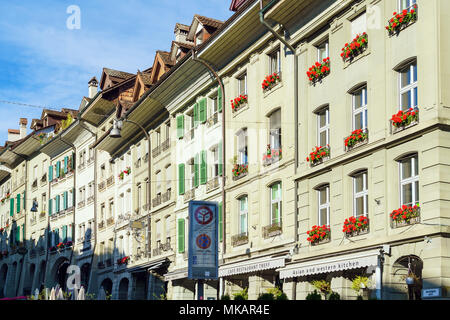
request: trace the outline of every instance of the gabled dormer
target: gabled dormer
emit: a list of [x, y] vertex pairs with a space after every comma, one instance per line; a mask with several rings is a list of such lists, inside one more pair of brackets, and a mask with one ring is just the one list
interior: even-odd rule
[[238, 11], [242, 5], [246, 2], [248, 1], [246, 0], [232, 0], [231, 7], [230, 5], [230, 10], [234, 12]]
[[111, 69], [107, 68], [103, 68], [103, 70], [100, 82], [100, 89], [103, 90], [107, 89], [116, 85], [121, 82], [130, 78], [134, 76], [133, 74], [121, 71]]
[[138, 70], [138, 71], [134, 88], [133, 93], [133, 101], [135, 102], [140, 99], [141, 96], [152, 86], [151, 79], [152, 72], [152, 68], [151, 68], [143, 72], [142, 72]]
[[214, 19], [198, 15], [195, 15], [192, 22], [187, 38], [187, 40], [193, 42], [195, 46], [199, 46], [210, 38], [213, 33], [222, 26], [224, 22], [219, 20]]
[[170, 69], [175, 63], [175, 61], [172, 61], [169, 52], [161, 51], [157, 51], [155, 57], [154, 63], [152, 68], [151, 77], [151, 83], [152, 85], [156, 83], [166, 72], [170, 70]]

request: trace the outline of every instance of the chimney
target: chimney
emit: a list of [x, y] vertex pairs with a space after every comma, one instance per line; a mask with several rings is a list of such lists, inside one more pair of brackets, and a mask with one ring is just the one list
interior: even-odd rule
[[13, 142], [18, 141], [20, 138], [20, 131], [15, 129], [8, 129], [8, 141]]
[[89, 96], [87, 96], [91, 99], [97, 94], [98, 90], [98, 79], [97, 81], [96, 77], [93, 77], [88, 83]]
[[181, 24], [177, 23], [175, 27], [174, 33], [176, 42], [187, 42], [187, 37], [189, 29], [189, 27]]
[[18, 139], [22, 139], [26, 137], [27, 133], [27, 124], [28, 122], [26, 118], [20, 118], [19, 125], [20, 138]]

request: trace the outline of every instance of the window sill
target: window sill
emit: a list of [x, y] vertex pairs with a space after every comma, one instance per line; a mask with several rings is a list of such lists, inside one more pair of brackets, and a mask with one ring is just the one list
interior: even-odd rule
[[239, 110], [232, 112], [232, 117], [236, 117], [237, 116], [244, 111], [249, 109], [249, 105], [248, 103], [244, 105], [237, 109]]
[[346, 69], [353, 64], [354, 64], [358, 61], [371, 54], [371, 50], [370, 47], [367, 47], [367, 48], [362, 51], [364, 52], [362, 52], [355, 57], [350, 59], [345, 60], [344, 63], [343, 69], [345, 70]]
[[283, 81], [279, 81], [281, 82], [278, 82], [271, 87], [268, 88], [263, 91], [263, 97], [264, 99], [268, 97], [270, 95], [278, 90], [283, 87]]

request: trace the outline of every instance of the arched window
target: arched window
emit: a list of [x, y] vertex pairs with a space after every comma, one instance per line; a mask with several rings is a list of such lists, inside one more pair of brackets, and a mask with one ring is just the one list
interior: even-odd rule
[[404, 157], [398, 160], [399, 164], [400, 186], [400, 199], [401, 205], [413, 206], [419, 203], [419, 185], [418, 154], [413, 154]]
[[397, 69], [399, 76], [399, 100], [400, 110], [405, 111], [411, 108], [416, 108], [418, 105], [418, 88], [417, 65], [417, 60], [411, 60]]
[[270, 195], [271, 203], [270, 216], [270, 220], [272, 225], [280, 225], [281, 223], [282, 205], [282, 197], [281, 182], [276, 182], [270, 186]]
[[247, 234], [248, 232], [248, 197], [249, 196], [245, 195], [238, 198], [239, 210], [238, 209], [239, 215], [239, 219], [238, 224], [239, 230], [238, 234]]
[[361, 171], [356, 173], [352, 176], [353, 184], [353, 213], [354, 217], [367, 216], [368, 212], [368, 184], [367, 171]]
[[354, 130], [363, 129], [361, 130], [367, 129], [368, 125], [368, 117], [367, 100], [368, 102], [367, 93], [367, 85], [364, 84], [351, 92], [352, 98], [352, 125]]
[[327, 146], [329, 143], [330, 139], [329, 134], [330, 136], [329, 124], [330, 126], [329, 107], [327, 104], [326, 106], [319, 108], [315, 113], [317, 116], [317, 142], [319, 146]]
[[316, 188], [318, 200], [318, 225], [330, 225], [330, 194], [329, 185], [323, 185], [317, 188]]

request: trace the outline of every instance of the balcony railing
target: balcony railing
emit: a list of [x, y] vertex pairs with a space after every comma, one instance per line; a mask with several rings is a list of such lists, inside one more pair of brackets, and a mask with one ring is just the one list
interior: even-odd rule
[[107, 182], [103, 181], [98, 184], [98, 188], [99, 192], [104, 191], [106, 188], [106, 183]]
[[94, 201], [94, 195], [90, 196], [87, 198], [87, 204], [88, 204]]
[[162, 200], [161, 194], [159, 194], [152, 200], [152, 204], [154, 208], [155, 207], [159, 206], [162, 202], [161, 200]]
[[110, 176], [107, 180], [107, 187], [109, 187], [114, 184], [115, 181], [114, 176]]
[[208, 192], [212, 190], [217, 189], [219, 186], [219, 176], [216, 176], [208, 181], [206, 185], [206, 191]]
[[170, 189], [168, 190], [164, 193], [162, 195], [162, 202], [164, 203], [170, 201], [171, 197], [171, 195], [172, 191]]
[[100, 230], [102, 229], [105, 228], [105, 222], [103, 219], [100, 223], [99, 221], [98, 228]]
[[88, 165], [94, 162], [94, 156], [90, 157], [87, 161], [87, 165]]
[[154, 158], [160, 155], [161, 153], [161, 145], [159, 145], [152, 150], [152, 154], [153, 158]]
[[206, 124], [207, 122], [207, 127], [211, 127], [218, 123], [218, 113], [214, 113], [211, 117], [208, 118]]
[[190, 201], [191, 200], [195, 198], [195, 190], [194, 188], [188, 191], [184, 194], [184, 202]]
[[282, 233], [282, 228], [281, 223], [276, 223], [263, 227], [263, 235], [264, 239], [265, 239], [279, 235]]
[[249, 240], [248, 235], [247, 233], [243, 233], [236, 235], [232, 236], [231, 241], [231, 243], [233, 247], [242, 245], [247, 244]]
[[85, 167], [86, 166], [84, 162], [82, 164], [81, 162], [78, 166], [78, 169], [81, 170], [83, 170]]
[[79, 202], [78, 203], [77, 208], [79, 209], [85, 206], [86, 202], [87, 201], [83, 200]]
[[188, 142], [194, 139], [194, 128], [191, 129], [187, 131], [186, 132], [184, 136], [184, 141], [187, 142]]
[[165, 151], [169, 149], [170, 147], [170, 139], [168, 139], [164, 141], [161, 146], [163, 152], [164, 151]]
[[282, 158], [282, 150], [280, 149], [268, 149], [268, 151], [262, 155], [262, 159], [263, 163], [264, 166], [268, 166], [274, 163], [279, 162]]
[[114, 219], [115, 218], [111, 217], [107, 219], [107, 226], [112, 226], [110, 225], [114, 224]]

